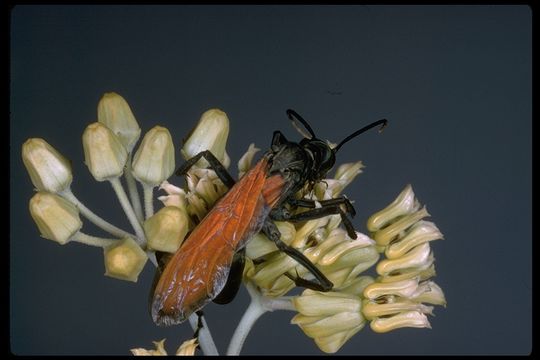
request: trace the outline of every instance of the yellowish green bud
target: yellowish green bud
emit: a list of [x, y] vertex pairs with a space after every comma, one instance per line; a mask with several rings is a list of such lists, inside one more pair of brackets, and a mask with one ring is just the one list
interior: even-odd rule
[[39, 191], [31, 199], [29, 203], [30, 214], [38, 227], [42, 237], [55, 241], [63, 245], [67, 243], [81, 228], [82, 224], [77, 207], [59, 196], [52, 193]]
[[410, 311], [406, 312], [403, 312], [393, 316], [386, 318], [378, 318], [370, 322], [371, 329], [375, 332], [379, 333], [383, 333], [391, 331], [396, 329], [405, 327], [424, 328], [432, 328], [425, 314], [421, 312], [417, 311]]
[[[191, 158], [204, 150], [210, 150], [215, 157], [227, 168], [230, 163], [230, 159], [227, 154], [225, 149], [229, 131], [229, 120], [225, 112], [218, 109], [212, 109], [203, 113], [197, 125], [192, 131], [189, 137], [182, 148], [181, 152], [186, 160]], [[201, 159], [196, 165], [202, 168], [208, 167], [207, 160]]]
[[160, 341], [153, 341], [153, 343], [155, 347], [155, 349], [148, 350], [143, 348], [139, 348], [131, 349], [132, 354], [136, 356], [166, 356], [167, 354], [166, 350], [164, 349], [164, 345], [165, 339], [164, 339]]
[[175, 158], [173, 141], [169, 132], [166, 128], [160, 126], [156, 126], [145, 134], [141, 144], [135, 154], [133, 160], [132, 168], [134, 177], [138, 180], [150, 186], [156, 186], [171, 176], [175, 169]]
[[131, 152], [140, 136], [141, 130], [128, 104], [123, 97], [118, 94], [113, 92], [105, 93], [98, 103], [98, 121], [110, 129], [119, 139], [129, 153]]
[[88, 125], [83, 134], [83, 145], [85, 158], [85, 162], [94, 178], [98, 181], [103, 181], [118, 177], [122, 175], [127, 159], [127, 151], [118, 138], [108, 127], [98, 122]]
[[428, 268], [433, 263], [434, 259], [428, 242], [416, 247], [400, 258], [394, 259], [387, 259], [380, 261], [377, 265], [376, 270], [379, 275], [385, 276], [396, 271], [400, 271], [411, 268], [424, 269]]
[[404, 255], [413, 248], [421, 244], [431, 241], [444, 238], [442, 234], [433, 222], [425, 221], [420, 221], [413, 225], [412, 225], [405, 235], [396, 242], [391, 243], [386, 249], [385, 254], [387, 258], [392, 259], [398, 258]]
[[417, 278], [411, 279], [394, 282], [385, 283], [375, 282], [367, 286], [364, 290], [364, 298], [372, 300], [378, 298], [382, 296], [393, 295], [399, 296], [407, 298], [411, 297], [417, 290], [418, 284], [418, 280]]
[[341, 293], [345, 293], [359, 296], [363, 296], [363, 293], [366, 287], [374, 282], [374, 279], [370, 276], [365, 275], [363, 276], [359, 276], [355, 278], [348, 282], [345, 286], [335, 287], [334, 288]]
[[149, 249], [171, 253], [175, 253], [182, 243], [189, 228], [189, 224], [188, 215], [178, 207], [174, 206], [165, 206], [152, 216], [145, 221], [143, 225], [148, 242], [147, 244]]
[[255, 147], [254, 143], [250, 144], [248, 149], [246, 153], [242, 156], [238, 162], [239, 178], [241, 178], [252, 166], [253, 159], [255, 155], [260, 149]]
[[367, 222], [367, 227], [369, 231], [374, 232], [379, 230], [396, 218], [414, 211], [416, 205], [415, 196], [410, 184], [405, 187], [405, 188], [392, 203], [383, 209], [370, 216]]
[[63, 156], [44, 140], [40, 138], [29, 138], [22, 146], [22, 156], [23, 162], [30, 176], [32, 182], [36, 189], [40, 191], [47, 191], [55, 193], [68, 189], [72, 181], [72, 173], [71, 166], [68, 160]]
[[118, 241], [117, 243], [104, 248], [105, 275], [115, 278], [128, 281], [137, 282], [139, 274], [141, 273], [148, 258], [146, 254], [132, 238], [127, 237]]

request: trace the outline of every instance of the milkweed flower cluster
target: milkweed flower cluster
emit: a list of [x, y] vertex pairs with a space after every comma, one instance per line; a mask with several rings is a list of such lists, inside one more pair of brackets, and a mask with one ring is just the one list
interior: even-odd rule
[[[384, 332], [403, 327], [430, 327], [425, 314], [432, 314], [433, 307], [424, 304], [445, 305], [444, 295], [440, 287], [430, 280], [435, 273], [429, 242], [443, 237], [433, 222], [422, 220], [429, 215], [415, 198], [412, 188], [409, 184], [392, 204], [370, 217], [367, 224], [369, 234], [358, 232], [353, 240], [341, 226], [342, 216], [332, 215], [299, 223], [276, 221], [283, 242], [304, 254], [334, 285], [330, 292], [321, 292], [308, 289], [299, 294], [288, 295], [297, 287], [293, 278], [314, 279], [307, 269], [277, 249], [276, 245], [259, 233], [246, 245], [246, 263], [243, 280], [252, 298], [252, 302], [234, 334], [226, 354], [239, 354], [247, 334], [258, 317], [268, 311], [287, 310], [296, 312], [290, 323], [299, 326], [323, 352], [335, 353], [368, 323], [375, 332]], [[157, 126], [146, 132], [137, 148], [141, 130], [127, 102], [117, 93], [106, 93], [99, 102], [97, 112], [98, 121], [87, 126], [82, 136], [85, 163], [93, 177], [100, 182], [110, 182], [132, 226], [132, 232], [121, 229], [106, 221], [87, 208], [71, 191], [73, 176], [69, 161], [42, 138], [31, 138], [22, 145], [22, 158], [37, 192], [30, 200], [29, 209], [42, 237], [64, 245], [72, 241], [103, 248], [105, 275], [117, 279], [136, 282], [148, 259], [157, 266], [156, 252], [173, 254], [179, 249], [186, 236], [228, 190], [203, 157], [188, 171], [184, 188], [168, 182], [176, 166], [175, 150], [171, 134], [165, 127]], [[186, 160], [207, 149], [228, 169], [231, 162], [226, 150], [229, 127], [228, 116], [218, 108], [205, 111], [179, 152]], [[363, 164], [359, 161], [339, 166], [333, 177], [302, 190], [298, 196], [318, 202], [335, 198], [362, 172]], [[193, 355], [198, 347], [208, 354], [218, 354], [208, 330], [203, 328], [198, 337], [184, 342], [177, 351], [176, 355]], [[239, 179], [252, 167], [258, 149], [252, 143], [237, 164]], [[101, 238], [84, 233], [81, 216], [110, 233], [112, 238]], [[154, 342], [155, 350], [136, 348], [131, 350], [134, 355], [166, 355], [163, 341]], [[154, 213], [154, 192], [157, 187], [162, 206]], [[375, 278], [364, 273], [375, 265], [379, 275]], [[143, 188], [143, 202], [140, 197], [138, 186]], [[122, 187], [121, 177], [127, 185], [128, 192]], [[291, 213], [302, 211], [291, 207]]]

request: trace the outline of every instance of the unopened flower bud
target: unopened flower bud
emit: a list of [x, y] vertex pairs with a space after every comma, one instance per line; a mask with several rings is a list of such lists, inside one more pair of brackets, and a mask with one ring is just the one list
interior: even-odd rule
[[306, 316], [330, 316], [342, 312], [359, 312], [361, 309], [361, 302], [359, 297], [354, 295], [337, 292], [321, 292], [308, 289], [303, 292], [301, 296], [294, 297], [292, 300], [294, 306], [297, 311]]
[[344, 286], [338, 287], [333, 287], [340, 291], [338, 292], [345, 293], [360, 296], [364, 296], [362, 295], [366, 287], [374, 282], [374, 279], [370, 276], [365, 275], [363, 276], [359, 276], [355, 278], [350, 281]]
[[98, 121], [106, 126], [115, 134], [126, 149], [129, 154], [135, 145], [140, 136], [141, 130], [128, 104], [122, 96], [113, 92], [105, 93], [98, 103]]
[[132, 238], [127, 237], [110, 246], [104, 248], [104, 258], [106, 271], [104, 275], [127, 281], [137, 282], [139, 274], [141, 273], [148, 258], [146, 254]]
[[77, 207], [71, 203], [57, 195], [47, 192], [40, 191], [31, 198], [29, 205], [29, 209], [32, 217], [37, 225], [42, 237], [55, 241], [63, 245], [67, 243], [81, 228], [82, 224]]
[[374, 232], [382, 228], [391, 221], [402, 215], [408, 214], [414, 211], [416, 205], [414, 193], [410, 184], [405, 187], [405, 188], [392, 203], [385, 208], [377, 212], [370, 217], [367, 222], [367, 226], [368, 230]]
[[175, 169], [175, 162], [174, 147], [172, 139], [168, 129], [160, 126], [156, 126], [145, 134], [141, 144], [134, 155], [132, 167], [134, 177], [138, 180], [148, 185], [153, 187], [158, 185], [172, 175]]
[[179, 208], [175, 206], [165, 206], [144, 222], [144, 229], [148, 242], [148, 247], [154, 250], [173, 253], [180, 247], [188, 231], [189, 226], [189, 222], [187, 214]]
[[118, 138], [109, 128], [99, 122], [95, 122], [87, 126], [83, 134], [83, 142], [85, 162], [94, 178], [98, 181], [103, 181], [121, 176], [127, 160], [127, 151]]
[[404, 327], [425, 328], [432, 328], [425, 314], [419, 311], [406, 311], [408, 312], [403, 312], [390, 317], [384, 318], [378, 318], [370, 322], [371, 329], [375, 332], [379, 333], [383, 333], [391, 331], [400, 328]]
[[22, 145], [22, 156], [23, 162], [30, 176], [32, 182], [36, 189], [43, 191], [48, 191], [52, 193], [56, 193], [68, 189], [72, 181], [72, 173], [71, 166], [68, 160], [63, 156], [44, 140], [39, 138], [30, 138]]
[[[222, 111], [218, 109], [212, 109], [203, 113], [197, 125], [192, 131], [189, 137], [182, 148], [181, 152], [185, 159], [189, 159], [203, 151], [208, 149], [226, 168], [230, 163], [230, 159], [227, 154], [225, 149], [229, 131], [229, 120], [226, 114]], [[207, 160], [201, 159], [197, 164], [198, 167], [208, 167]]]

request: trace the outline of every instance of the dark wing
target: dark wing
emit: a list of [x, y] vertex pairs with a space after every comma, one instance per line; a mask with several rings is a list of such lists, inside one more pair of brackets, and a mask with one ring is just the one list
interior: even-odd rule
[[151, 311], [154, 322], [159, 325], [172, 325], [182, 322], [195, 311], [201, 308], [219, 294], [226, 282], [234, 254], [239, 249], [245, 244], [254, 233], [259, 231], [262, 224], [269, 212], [270, 208], [262, 195], [266, 177], [267, 159], [263, 158], [257, 165], [242, 177], [238, 182], [214, 207], [192, 232], [166, 266], [155, 288]]

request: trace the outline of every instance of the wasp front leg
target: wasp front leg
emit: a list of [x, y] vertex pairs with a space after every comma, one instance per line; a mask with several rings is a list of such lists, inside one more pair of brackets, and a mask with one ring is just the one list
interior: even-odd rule
[[283, 221], [298, 222], [306, 221], [323, 217], [330, 215], [334, 215], [339, 214], [346, 229], [348, 235], [353, 239], [357, 238], [356, 232], [349, 218], [347, 217], [345, 212], [341, 208], [341, 204], [345, 205], [347, 212], [354, 216], [355, 212], [353, 206], [346, 197], [342, 197], [338, 198], [318, 201], [322, 207], [315, 208], [316, 204], [315, 200], [301, 199], [300, 200], [294, 199], [289, 201], [292, 205], [313, 208], [302, 213], [292, 214], [284, 207], [277, 208], [272, 211], [270, 215], [273, 220]]
[[186, 175], [190, 168], [196, 164], [202, 156], [209, 164], [211, 169], [215, 171], [216, 174], [220, 179], [229, 189], [233, 187], [236, 182], [232, 176], [228, 172], [224, 165], [208, 150], [206, 150], [199, 153], [193, 157], [189, 159], [176, 170], [176, 175], [180, 176], [182, 175]]

